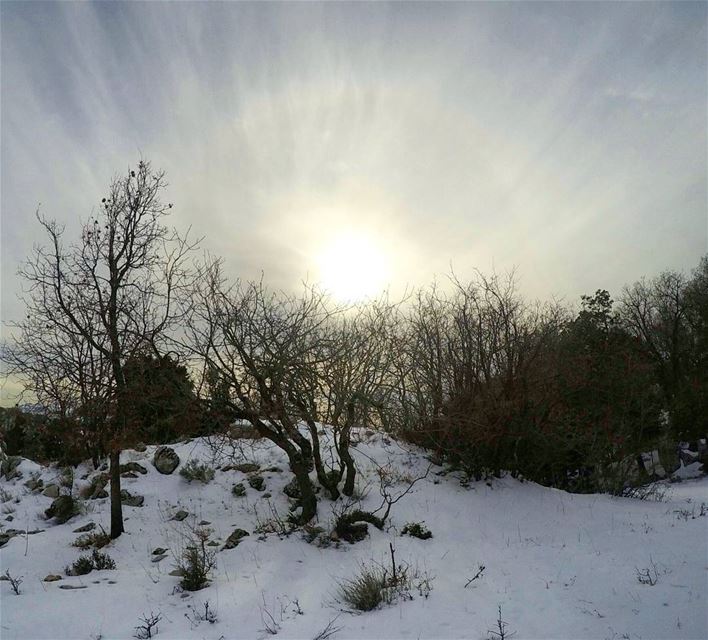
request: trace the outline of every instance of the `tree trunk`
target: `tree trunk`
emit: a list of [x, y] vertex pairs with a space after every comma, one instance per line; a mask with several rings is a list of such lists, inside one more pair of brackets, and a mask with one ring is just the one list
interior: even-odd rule
[[300, 524], [305, 524], [314, 518], [317, 512], [317, 499], [311, 482], [309, 476], [308, 465], [304, 463], [299, 454], [290, 458], [290, 467], [297, 480], [300, 491], [300, 503], [302, 508], [302, 512], [299, 520]]
[[120, 465], [119, 461], [120, 455], [120, 450], [115, 450], [110, 452], [110, 491], [111, 517], [110, 538], [114, 539], [120, 536], [124, 531], [122, 512], [120, 477]]

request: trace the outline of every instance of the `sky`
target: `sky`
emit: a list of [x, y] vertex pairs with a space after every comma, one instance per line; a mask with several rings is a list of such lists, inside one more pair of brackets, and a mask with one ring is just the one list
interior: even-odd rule
[[618, 295], [622, 285], [667, 269], [690, 271], [708, 250], [707, 143], [707, 4], [686, 2], [590, 3], [369, 3], [1, 2], [0, 199], [2, 322], [21, 316], [16, 269], [40, 238], [35, 209], [65, 224], [69, 235], [96, 209], [112, 178], [142, 158], [165, 171], [170, 185], [164, 199], [174, 203], [173, 225], [204, 237], [202, 248], [225, 258], [228, 273], [289, 289], [309, 282], [369, 279], [396, 292], [453, 271], [463, 279], [477, 268], [484, 272], [517, 269], [520, 289], [529, 297], [574, 299], [603, 287]]

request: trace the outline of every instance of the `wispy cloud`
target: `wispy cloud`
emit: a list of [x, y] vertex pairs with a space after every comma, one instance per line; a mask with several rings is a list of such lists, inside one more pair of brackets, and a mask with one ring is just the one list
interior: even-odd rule
[[31, 215], [39, 202], [46, 213], [74, 225], [99, 200], [112, 176], [141, 154], [168, 172], [176, 223], [206, 235], [206, 247], [225, 257], [232, 272], [248, 277], [263, 272], [279, 285], [291, 286], [313, 272], [315, 254], [339, 226], [363, 227], [391, 252], [394, 286], [424, 282], [453, 265], [462, 276], [473, 267], [520, 268], [524, 288], [532, 295], [577, 294], [621, 283], [666, 267], [689, 268], [707, 250], [706, 189], [706, 4], [474, 3], [465, 4], [17, 3], [2, 3], [2, 258], [3, 318], [16, 315], [14, 270], [18, 261], [29, 252], [37, 230]]

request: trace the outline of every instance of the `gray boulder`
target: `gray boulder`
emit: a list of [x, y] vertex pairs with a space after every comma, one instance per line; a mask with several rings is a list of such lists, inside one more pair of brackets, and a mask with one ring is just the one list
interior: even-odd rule
[[178, 455], [172, 448], [165, 446], [160, 446], [155, 452], [153, 459], [153, 464], [158, 471], [163, 474], [168, 475], [174, 472], [180, 462], [180, 459]]
[[246, 488], [244, 484], [242, 483], [236, 483], [232, 488], [232, 494], [236, 497], [242, 497], [246, 495]]
[[144, 496], [134, 495], [127, 491], [124, 488], [121, 492], [121, 503], [127, 506], [136, 507], [142, 507], [144, 503]]
[[184, 520], [188, 517], [189, 513], [184, 510], [180, 510], [173, 516], [172, 520], [180, 522]]
[[229, 535], [223, 547], [224, 550], [232, 549], [239, 545], [243, 538], [250, 535], [247, 531], [237, 528]]
[[62, 495], [55, 499], [54, 499], [50, 506], [45, 512], [46, 518], [54, 518], [58, 524], [63, 524], [78, 513], [76, 502], [70, 495]]
[[42, 495], [47, 496], [45, 497], [55, 498], [59, 497], [59, 489], [58, 485], [54, 484], [48, 484], [42, 492]]
[[263, 491], [265, 488], [265, 479], [261, 476], [252, 476], [248, 478], [248, 482], [250, 486], [258, 491]]

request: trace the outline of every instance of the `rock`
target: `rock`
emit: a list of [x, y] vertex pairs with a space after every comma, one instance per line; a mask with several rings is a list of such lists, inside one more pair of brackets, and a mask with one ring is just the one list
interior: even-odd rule
[[127, 490], [123, 489], [121, 492], [121, 503], [127, 506], [136, 507], [142, 507], [144, 503], [144, 496], [130, 494]]
[[73, 529], [73, 533], [84, 533], [92, 530], [95, 529], [96, 525], [94, 522], [90, 522], [78, 528], [74, 530]]
[[660, 461], [658, 450], [652, 450], [654, 451], [642, 453], [641, 457], [643, 465], [648, 475], [651, 477], [665, 478], [666, 472]]
[[15, 533], [11, 533], [8, 531], [6, 532], [0, 532], [0, 548], [4, 547], [9, 541], [10, 539], [16, 535]]
[[187, 511], [183, 510], [179, 510], [172, 518], [172, 520], [180, 522], [187, 518], [189, 514]]
[[209, 541], [208, 543], [207, 541], [207, 546], [219, 546], [219, 543], [215, 541]]
[[121, 477], [126, 478], [133, 478], [133, 479], [138, 477], [136, 473], [132, 472], [128, 471], [130, 472], [125, 472], [121, 474]]
[[7, 521], [12, 522], [14, 520], [14, 516], [10, 515], [9, 515], [4, 519]]
[[153, 464], [158, 471], [163, 474], [168, 475], [174, 472], [180, 462], [180, 459], [178, 455], [172, 448], [165, 446], [160, 446], [155, 452], [153, 459]]
[[80, 492], [81, 497], [93, 500], [108, 497], [108, 494], [105, 488], [108, 484], [110, 478], [108, 473], [102, 472], [93, 477], [87, 486], [83, 487]]
[[143, 474], [141, 475], [147, 474], [148, 471], [147, 468], [136, 462], [128, 462], [128, 463], [120, 465], [120, 472], [125, 473], [129, 472]]
[[42, 495], [47, 496], [45, 497], [55, 498], [59, 497], [59, 489], [58, 485], [54, 484], [48, 484], [42, 492]]
[[699, 456], [699, 452], [686, 449], [679, 449], [679, 458], [684, 465], [688, 465], [694, 462], [698, 461]]
[[259, 439], [262, 437], [254, 427], [247, 423], [236, 423], [231, 425], [229, 433], [230, 437], [236, 439]]
[[260, 465], [253, 463], [241, 463], [236, 465], [232, 465], [232, 468], [237, 471], [244, 473], [252, 473], [257, 471], [260, 469]]
[[168, 575], [176, 577], [182, 577], [186, 574], [184, 570], [180, 568], [176, 568], [168, 573]]
[[45, 582], [53, 582], [57, 581], [62, 580], [62, 576], [54, 574], [49, 574], [42, 580]]
[[158, 547], [153, 550], [152, 553], [153, 556], [165, 554], [168, 550], [164, 548]]
[[272, 497], [272, 494], [269, 492], [267, 492], [262, 495], [263, 500], [264, 499], [268, 499]]
[[144, 452], [147, 450], [147, 446], [143, 443], [139, 443], [135, 445], [134, 450], [140, 452]]
[[42, 478], [32, 477], [24, 483], [27, 488], [32, 492], [34, 492], [42, 488], [44, 484]]
[[167, 557], [167, 554], [162, 554], [152, 557], [151, 562], [153, 563], [157, 563], [161, 561]]
[[243, 538], [250, 535], [247, 531], [237, 528], [229, 535], [223, 547], [224, 550], [232, 549], [239, 545]]
[[248, 478], [248, 482], [251, 487], [259, 491], [263, 491], [265, 488], [265, 479], [261, 476], [252, 476]]
[[207, 526], [211, 524], [211, 522], [205, 520], [201, 520], [199, 523], [199, 526]]
[[236, 483], [232, 488], [232, 494], [237, 497], [242, 497], [246, 495], [246, 488], [244, 484], [242, 483]]
[[67, 584], [65, 585], [60, 585], [59, 587], [60, 589], [69, 590], [82, 589], [86, 589], [88, 585], [71, 585]]
[[291, 481], [283, 488], [283, 493], [287, 496], [294, 499], [300, 499], [301, 495], [300, 488], [296, 478], [294, 476]]
[[45, 512], [46, 518], [54, 518], [58, 524], [64, 523], [77, 514], [77, 507], [75, 501], [71, 496], [66, 495], [62, 495], [53, 500], [50, 506]]

